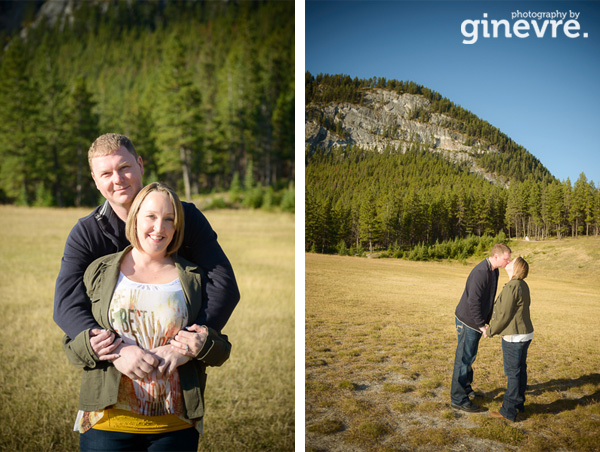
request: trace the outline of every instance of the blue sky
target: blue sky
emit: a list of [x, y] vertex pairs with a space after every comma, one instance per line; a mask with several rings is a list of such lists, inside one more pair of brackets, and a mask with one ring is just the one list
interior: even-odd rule
[[[600, 1], [571, 2], [549, 1], [522, 2], [500, 1], [352, 1], [348, 0], [310, 1], [305, 2], [305, 68], [314, 75], [321, 73], [344, 74], [359, 78], [382, 77], [415, 82], [434, 90], [495, 126], [534, 155], [560, 180], [570, 179], [573, 184], [582, 172], [600, 187], [600, 7]], [[462, 42], [475, 40], [461, 33], [461, 24], [466, 20], [487, 20], [492, 35], [491, 20], [507, 20], [513, 37], [505, 38], [503, 26], [498, 37], [483, 37], [483, 25], [477, 25], [478, 39], [471, 45]], [[528, 13], [558, 12], [567, 14], [567, 18], [557, 27], [557, 37], [552, 37], [552, 24], [548, 22], [544, 37], [537, 38], [532, 19], [541, 31], [545, 20], [541, 17], [526, 17]], [[520, 19], [528, 21], [529, 37], [518, 38], [512, 26]], [[570, 19], [569, 12], [580, 13], [568, 33], [581, 35], [575, 39], [565, 36], [564, 23]], [[464, 30], [470, 34], [474, 27], [469, 24]]]

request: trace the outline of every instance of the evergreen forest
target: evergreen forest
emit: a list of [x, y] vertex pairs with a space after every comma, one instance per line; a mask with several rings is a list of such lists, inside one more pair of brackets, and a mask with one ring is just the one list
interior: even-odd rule
[[[306, 149], [305, 250], [322, 253], [355, 254], [378, 251], [386, 255], [420, 260], [442, 258], [464, 258], [472, 254], [486, 251], [493, 242], [519, 237], [541, 240], [553, 237], [598, 235], [600, 231], [600, 189], [582, 173], [576, 181], [559, 181], [531, 154], [495, 128], [432, 91], [411, 82], [386, 81], [381, 79], [359, 80], [344, 76], [312, 75], [306, 73], [306, 107], [333, 102], [361, 103], [364, 90], [377, 88], [398, 90], [424, 96], [431, 100], [432, 109], [442, 111], [459, 124], [464, 134], [503, 149], [500, 154], [482, 156], [478, 163], [509, 181], [507, 185], [493, 183], [471, 172], [467, 164], [450, 161], [430, 150], [425, 143], [413, 143], [406, 153], [388, 146], [381, 153], [356, 146]], [[422, 111], [422, 120], [427, 120], [428, 111]]]
[[145, 179], [169, 182], [189, 199], [195, 194], [239, 187], [242, 180], [245, 190], [280, 192], [293, 190], [294, 162], [294, 1], [130, 1], [76, 1], [74, 10], [51, 21], [29, 12], [20, 31], [2, 34], [3, 43], [0, 55], [0, 202], [27, 205], [65, 206], [96, 205], [99, 197], [89, 173], [87, 150], [98, 135], [108, 132], [123, 133], [129, 137], [144, 161]]

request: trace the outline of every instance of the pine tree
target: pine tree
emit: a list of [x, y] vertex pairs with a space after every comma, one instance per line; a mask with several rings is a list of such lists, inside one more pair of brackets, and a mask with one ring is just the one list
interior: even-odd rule
[[186, 51], [180, 38], [176, 35], [172, 35], [164, 46], [157, 94], [158, 98], [157, 107], [154, 112], [156, 128], [155, 138], [160, 151], [158, 158], [158, 162], [161, 173], [173, 176], [178, 173], [182, 175], [185, 198], [189, 201], [192, 195], [193, 159], [201, 160], [203, 135], [202, 131], [201, 96], [199, 91], [193, 84], [193, 74], [188, 66], [186, 58]]
[[376, 197], [373, 191], [368, 191], [362, 198], [360, 202], [359, 225], [360, 234], [358, 239], [362, 242], [369, 242], [369, 250], [372, 255], [374, 249], [374, 244], [378, 239], [378, 235], [380, 230], [377, 218]]
[[10, 43], [3, 56], [0, 71], [0, 134], [0, 189], [3, 193], [1, 197], [28, 205], [32, 203], [35, 197], [36, 181], [40, 174], [36, 170], [40, 156], [38, 144], [39, 140], [38, 118], [40, 101], [38, 88], [31, 79], [28, 70], [28, 56], [23, 43], [19, 38], [15, 38]]
[[147, 183], [159, 181], [160, 166], [158, 161], [160, 151], [157, 146], [154, 136], [155, 126], [154, 120], [151, 113], [151, 108], [139, 102], [135, 102], [130, 111], [128, 127], [123, 131], [132, 141], [138, 154], [143, 157], [144, 171], [144, 179]]
[[69, 134], [69, 142], [68, 147], [71, 151], [70, 155], [66, 156], [67, 160], [72, 159], [75, 163], [75, 205], [79, 207], [81, 205], [94, 203], [96, 193], [88, 176], [88, 165], [87, 152], [92, 142], [99, 136], [98, 117], [94, 111], [95, 103], [88, 89], [86, 80], [82, 77], [78, 77], [71, 93], [69, 100], [68, 124], [70, 125]]
[[39, 57], [44, 59], [46, 63], [39, 67], [39, 71], [36, 75], [42, 96], [40, 104], [39, 121], [39, 134], [40, 138], [39, 147], [43, 158], [38, 159], [36, 163], [44, 177], [40, 183], [45, 189], [38, 188], [38, 192], [43, 194], [47, 189], [50, 193], [46, 194], [51, 203], [60, 207], [73, 204], [73, 191], [72, 176], [75, 172], [74, 162], [69, 159], [69, 123], [67, 98], [68, 94], [67, 87], [58, 74], [58, 69], [51, 55], [51, 50], [48, 46], [44, 45], [40, 48]]
[[294, 130], [295, 106], [295, 95], [293, 81], [287, 88], [281, 92], [272, 116], [274, 145], [276, 152], [276, 164], [272, 165], [272, 173], [271, 180], [277, 180], [281, 177], [292, 179], [294, 178], [294, 133], [289, 133]]
[[237, 172], [235, 172], [232, 179], [229, 189], [230, 202], [235, 203], [240, 201], [241, 197], [242, 188], [240, 183], [239, 176]]
[[564, 186], [559, 182], [553, 182], [547, 186], [542, 199], [542, 209], [543, 215], [549, 226], [553, 228], [558, 239], [561, 238], [564, 230], [565, 212], [565, 205]]
[[589, 236], [590, 228], [593, 224], [595, 216], [594, 207], [594, 185], [592, 181], [587, 182], [587, 178], [583, 174], [583, 178], [585, 178], [586, 182], [584, 186], [584, 220], [586, 227], [586, 236]]
[[583, 234], [584, 226], [585, 226], [586, 235], [589, 235], [589, 227], [593, 219], [592, 210], [592, 191], [590, 186], [584, 173], [582, 172], [573, 187], [571, 202], [571, 209], [569, 219], [574, 224], [575, 236]]
[[536, 183], [531, 183], [530, 188], [529, 197], [528, 214], [530, 218], [534, 229], [534, 233], [535, 237], [539, 239], [540, 233], [543, 223], [542, 224], [541, 203], [541, 189], [540, 184]]
[[563, 184], [564, 198], [565, 218], [571, 229], [572, 236], [576, 237], [577, 231], [576, 218], [576, 206], [573, 206], [572, 201], [573, 188], [569, 177]]
[[595, 235], [600, 235], [600, 187], [596, 187], [593, 191], [593, 199], [592, 203], [593, 207], [592, 209], [594, 221]]

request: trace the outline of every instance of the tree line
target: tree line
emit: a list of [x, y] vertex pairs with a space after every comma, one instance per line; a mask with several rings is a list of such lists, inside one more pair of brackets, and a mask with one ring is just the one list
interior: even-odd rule
[[418, 247], [432, 246], [472, 237], [528, 237], [541, 240], [551, 237], [599, 235], [600, 231], [600, 190], [582, 173], [575, 183], [547, 179], [537, 180], [532, 175], [523, 181], [514, 180], [507, 188], [494, 184], [471, 173], [464, 164], [449, 162], [442, 157], [424, 149], [414, 148], [404, 153], [389, 148], [380, 153], [353, 147], [307, 152], [305, 210], [305, 246], [307, 251], [326, 253], [385, 250], [399, 257]]
[[0, 201], [32, 205], [80, 206], [97, 204], [98, 196], [89, 174], [86, 151], [97, 136], [106, 132], [119, 132], [129, 136], [144, 160], [147, 179], [165, 181], [183, 192], [187, 198], [196, 193], [229, 188], [236, 177], [247, 178], [248, 169], [255, 185], [283, 191], [294, 179], [294, 3], [287, 1], [236, 2], [188, 1], [120, 1], [113, 2], [78, 2], [71, 18], [63, 17], [52, 24], [45, 21], [26, 28], [26, 33], [5, 37], [0, 56]]
[[[538, 159], [491, 124], [446, 98], [437, 92], [411, 81], [388, 80], [382, 77], [373, 77], [369, 79], [352, 78], [347, 75], [319, 74], [315, 76], [306, 71], [305, 76], [305, 106], [327, 104], [332, 102], [365, 105], [365, 93], [370, 90], [379, 89], [392, 91], [398, 94], [409, 94], [422, 96], [429, 101], [429, 106], [425, 109], [413, 111], [408, 119], [424, 122], [430, 122], [432, 113], [444, 115], [447, 119], [442, 126], [466, 135], [465, 145], [474, 146], [479, 150], [486, 151], [493, 149], [500, 152], [486, 152], [473, 155], [479, 166], [486, 170], [513, 180], [523, 181], [532, 175], [537, 180], [544, 179], [551, 182], [554, 178]], [[335, 129], [336, 124], [331, 121], [332, 127], [327, 129], [339, 134], [345, 131]], [[320, 117], [313, 111], [308, 109], [308, 113], [312, 117]], [[321, 121], [321, 125], [327, 128], [327, 121]]]

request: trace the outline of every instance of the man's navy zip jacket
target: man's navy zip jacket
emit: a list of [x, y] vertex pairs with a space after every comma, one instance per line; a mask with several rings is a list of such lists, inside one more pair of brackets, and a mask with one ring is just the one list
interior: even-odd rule
[[485, 259], [475, 266], [468, 277], [464, 291], [455, 312], [456, 317], [461, 321], [473, 329], [478, 330], [490, 321], [492, 310], [497, 289], [499, 270], [497, 269], [492, 270], [488, 259]]
[[[109, 203], [105, 202], [86, 217], [80, 219], [68, 236], [55, 288], [54, 309], [54, 320], [69, 337], [73, 338], [86, 329], [100, 327], [91, 314], [90, 304], [83, 282], [83, 275], [86, 269], [95, 259], [108, 254], [121, 251], [130, 244], [125, 235], [125, 224], [114, 212]], [[196, 264], [204, 270], [208, 280], [204, 294], [207, 300], [207, 306], [195, 323], [208, 326], [218, 331], [222, 330], [237, 304], [240, 296], [233, 270], [226, 256], [217, 241], [217, 236], [203, 214], [192, 204], [183, 202], [183, 207], [185, 216], [184, 239], [178, 254]]]

